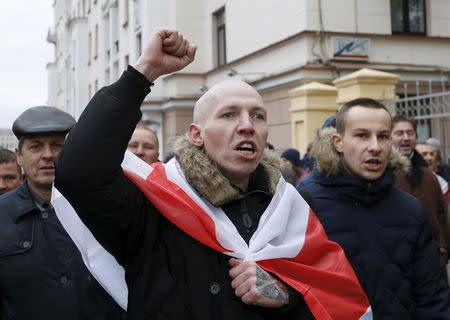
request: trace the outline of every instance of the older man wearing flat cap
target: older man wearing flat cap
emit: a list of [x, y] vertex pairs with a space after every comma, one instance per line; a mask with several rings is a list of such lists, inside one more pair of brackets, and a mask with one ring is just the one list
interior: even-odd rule
[[53, 162], [63, 146], [66, 135], [75, 124], [75, 120], [69, 114], [54, 107], [41, 106], [31, 108], [22, 113], [15, 121], [12, 130], [20, 142], [16, 151], [18, 162], [23, 168], [26, 178], [23, 184], [13, 191], [0, 196], [0, 318], [21, 320], [30, 319], [63, 319], [67, 320], [84, 319], [121, 319], [125, 316], [123, 312], [91, 275], [84, 265], [82, 258], [75, 245], [61, 225], [50, 203], [51, 191], [55, 171]]

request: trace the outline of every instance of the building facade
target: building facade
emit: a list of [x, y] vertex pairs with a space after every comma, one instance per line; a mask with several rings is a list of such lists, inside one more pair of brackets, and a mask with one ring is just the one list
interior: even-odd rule
[[0, 128], [0, 148], [8, 149], [12, 151], [14, 151], [17, 147], [18, 145], [18, 141], [11, 129], [6, 129]]
[[[279, 151], [292, 146], [292, 136], [289, 91], [301, 85], [314, 81], [331, 84], [333, 80], [362, 68], [369, 68], [394, 73], [401, 77], [396, 92], [401, 97], [450, 90], [450, 0], [287, 0], [251, 0], [247, 1], [217, 0], [54, 0], [55, 25], [49, 32], [48, 40], [55, 44], [55, 61], [49, 64], [49, 104], [57, 106], [78, 117], [90, 98], [99, 88], [116, 80], [127, 66], [135, 62], [154, 27], [163, 26], [177, 29], [198, 46], [196, 60], [186, 69], [159, 79], [141, 107], [143, 114], [142, 123], [156, 131], [161, 142], [161, 155], [168, 152], [171, 138], [184, 132], [192, 119], [192, 110], [196, 100], [208, 88], [221, 81], [233, 77], [249, 82], [261, 93], [268, 111], [269, 140]], [[435, 134], [431, 121], [428, 129], [424, 131], [424, 137]]]

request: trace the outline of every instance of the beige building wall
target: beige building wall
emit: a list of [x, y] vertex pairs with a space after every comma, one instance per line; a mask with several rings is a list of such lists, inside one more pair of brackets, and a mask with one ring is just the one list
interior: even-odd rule
[[[365, 67], [395, 73], [400, 76], [400, 87], [420, 81], [427, 84], [431, 80], [436, 88], [441, 86], [441, 79], [449, 88], [450, 66], [450, 0], [426, 0], [426, 35], [392, 35], [390, 0], [283, 0], [282, 5], [276, 0], [250, 0], [246, 1], [216, 0], [55, 0], [55, 24], [53, 30], [55, 41], [55, 61], [49, 72], [55, 80], [49, 92], [49, 103], [63, 108], [68, 107], [78, 116], [95, 91], [117, 79], [125, 68], [127, 63], [134, 64], [152, 29], [157, 26], [176, 28], [198, 45], [196, 59], [186, 70], [158, 79], [142, 108], [146, 123], [152, 123], [162, 143], [160, 153], [164, 155], [167, 142], [175, 133], [185, 131], [188, 115], [178, 112], [178, 104], [168, 103], [174, 99], [184, 99], [183, 108], [192, 110], [195, 101], [202, 93], [201, 88], [208, 88], [236, 73], [235, 77], [251, 83], [262, 95], [269, 110], [269, 140], [281, 150], [290, 147], [292, 132], [290, 125], [288, 95], [288, 90], [313, 81], [330, 84], [333, 80]], [[367, 39], [369, 43], [368, 59], [364, 61], [351, 60], [345, 61], [333, 59], [332, 40], [335, 36]], [[227, 63], [217, 67], [216, 28], [215, 13], [225, 8], [226, 48]], [[76, 55], [69, 39], [76, 39], [79, 47]], [[83, 51], [89, 57], [85, 63], [78, 59]], [[177, 115], [185, 119], [179, 123], [172, 118]], [[74, 28], [76, 18], [80, 27]], [[180, 129], [173, 125], [184, 125]]]
[[164, 136], [168, 138], [164, 142], [164, 156], [166, 156], [169, 151], [171, 151], [170, 145], [174, 138], [179, 135], [185, 134], [190, 123], [192, 123], [192, 110], [186, 109], [173, 109], [169, 111], [164, 113]]
[[289, 148], [293, 145], [291, 137], [291, 121], [290, 119], [291, 115], [289, 110], [291, 103], [289, 92], [294, 86], [289, 86], [282, 89], [263, 92], [262, 95], [267, 112], [269, 132], [268, 141], [273, 145], [276, 150], [283, 150]]

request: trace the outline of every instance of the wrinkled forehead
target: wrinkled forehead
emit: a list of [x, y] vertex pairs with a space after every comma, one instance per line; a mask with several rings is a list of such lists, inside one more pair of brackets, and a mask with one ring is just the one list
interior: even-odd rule
[[410, 122], [406, 121], [400, 121], [396, 123], [395, 123], [393, 127], [393, 130], [396, 131], [414, 131], [414, 127], [413, 126]]

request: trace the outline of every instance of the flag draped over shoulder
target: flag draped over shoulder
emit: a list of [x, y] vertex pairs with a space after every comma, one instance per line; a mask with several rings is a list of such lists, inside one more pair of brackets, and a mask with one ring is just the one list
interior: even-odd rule
[[[367, 298], [359, 284], [358, 280], [342, 249], [337, 243], [329, 241], [323, 228], [315, 215], [294, 187], [288, 184], [281, 178], [271, 201], [260, 219], [258, 227], [247, 245], [233, 224], [220, 207], [216, 207], [200, 196], [186, 180], [178, 162], [174, 158], [167, 164], [157, 163], [150, 166], [127, 151], [122, 166], [126, 176], [135, 184], [165, 217], [196, 240], [218, 251], [233, 257], [256, 262], [261, 268], [275, 275], [301, 293], [316, 319], [321, 320], [372, 320], [372, 312]], [[127, 308], [127, 288], [124, 278], [124, 270], [110, 254], [96, 241], [92, 234], [83, 224], [66, 199], [54, 188], [52, 195], [52, 203], [61, 222], [79, 249], [86, 265], [93, 275], [105, 289], [122, 307]]]

